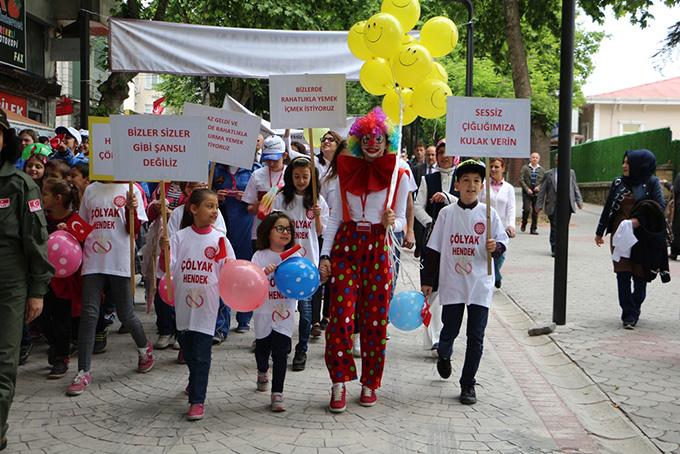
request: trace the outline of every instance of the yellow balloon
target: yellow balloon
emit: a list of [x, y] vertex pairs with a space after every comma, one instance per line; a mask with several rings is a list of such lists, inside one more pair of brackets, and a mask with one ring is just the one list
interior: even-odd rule
[[[400, 108], [399, 95], [396, 90], [390, 90], [385, 95], [382, 102], [382, 108], [389, 118], [394, 124], [399, 124], [399, 110]], [[414, 121], [418, 117], [412, 105], [412, 98], [413, 92], [409, 89], [402, 89], [402, 104], [403, 108], [402, 125], [407, 125]]]
[[361, 68], [359, 76], [359, 79], [362, 86], [368, 93], [378, 96], [385, 94], [389, 90], [394, 87], [394, 82], [389, 64], [387, 61], [381, 58], [372, 58], [372, 59], [364, 63]]
[[447, 54], [453, 50], [457, 44], [458, 40], [458, 31], [456, 25], [448, 18], [441, 16], [430, 18], [423, 26], [420, 35], [420, 43], [428, 49], [433, 57], [441, 57]]
[[427, 78], [432, 78], [440, 80], [447, 84], [448, 84], [448, 74], [445, 68], [441, 64], [437, 62], [433, 62], [433, 67], [431, 72]]
[[432, 70], [432, 60], [429, 51], [421, 45], [417, 44], [412, 44], [401, 48], [400, 52], [391, 59], [392, 70], [396, 81], [401, 87], [413, 87], [425, 80]]
[[413, 105], [416, 113], [422, 117], [431, 119], [440, 117], [446, 114], [446, 98], [453, 95], [451, 90], [446, 83], [436, 79], [428, 79], [413, 90]]
[[400, 47], [401, 38], [404, 33], [399, 21], [392, 15], [385, 13], [377, 13], [366, 21], [364, 39], [366, 46], [375, 56], [388, 59], [398, 52]]
[[360, 21], [352, 26], [349, 31], [347, 40], [348, 46], [353, 55], [359, 59], [366, 61], [373, 57], [372, 53], [366, 46], [364, 42], [364, 35], [365, 21]]
[[[313, 144], [315, 152], [319, 153], [318, 152], [320, 148], [320, 140], [323, 136], [330, 128], [312, 128], [313, 134], [314, 144]], [[311, 144], [309, 134], [309, 128], [305, 128], [303, 131], [303, 135], [308, 144]]]
[[417, 40], [412, 36], [407, 33], [403, 35], [402, 36], [400, 44], [403, 48], [403, 46], [407, 46], [413, 43], [417, 45]]
[[419, 20], [421, 11], [419, 1], [417, 0], [383, 0], [381, 7], [381, 11], [392, 15], [400, 22], [404, 32], [411, 30]]

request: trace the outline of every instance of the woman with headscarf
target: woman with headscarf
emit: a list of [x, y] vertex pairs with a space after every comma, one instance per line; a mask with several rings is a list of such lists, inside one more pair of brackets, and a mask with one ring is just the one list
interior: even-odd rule
[[[656, 159], [653, 153], [645, 149], [627, 151], [624, 155], [622, 166], [623, 175], [618, 177], [613, 181], [596, 230], [595, 242], [598, 247], [604, 244], [603, 236], [610, 232], [612, 239], [612, 251], [614, 250], [613, 243], [613, 238], [619, 227], [625, 220], [632, 230], [640, 226], [639, 220], [631, 216], [634, 206], [642, 200], [652, 200], [659, 204], [662, 210], [665, 206], [658, 178], [654, 174], [656, 167]], [[640, 309], [646, 295], [646, 287], [647, 281], [643, 267], [627, 258], [622, 257], [612, 263], [617, 277], [618, 294], [619, 302], [622, 312], [621, 316], [623, 327], [630, 330], [634, 329], [640, 317]]]
[[402, 178], [404, 172], [398, 169], [393, 202], [388, 202], [397, 156], [399, 133], [380, 108], [375, 108], [365, 116], [356, 120], [350, 130], [348, 139], [349, 149], [338, 157], [338, 196], [331, 201], [333, 205], [321, 253], [320, 268], [323, 278], [330, 278], [330, 322], [326, 330], [326, 363], [332, 383], [330, 411], [336, 413], [343, 412], [346, 407], [346, 394], [345, 383], [358, 377], [352, 353], [355, 327], [354, 318], [358, 318], [362, 361], [360, 406], [372, 406], [377, 402], [376, 390], [380, 387], [384, 367], [387, 338], [387, 312], [392, 290], [392, 266], [390, 262], [391, 246], [389, 231], [401, 232], [406, 225], [406, 208], [408, 193], [408, 178]]
[[0, 281], [0, 451], [7, 446], [7, 420], [15, 388], [23, 324], [36, 318], [42, 311], [43, 297], [47, 292], [54, 270], [47, 260], [47, 235], [45, 214], [42, 208], [40, 190], [30, 177], [16, 168], [15, 164], [21, 153], [19, 140], [8, 122], [5, 112], [0, 109], [0, 273], [3, 277]]

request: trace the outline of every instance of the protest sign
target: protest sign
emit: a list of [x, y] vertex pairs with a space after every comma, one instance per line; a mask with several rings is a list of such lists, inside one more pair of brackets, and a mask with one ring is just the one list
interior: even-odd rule
[[473, 97], [448, 97], [447, 102], [446, 134], [447, 140], [446, 154], [450, 156], [454, 155], [463, 156], [486, 157], [525, 158], [530, 155], [530, 101], [525, 99], [478, 98]]
[[269, 80], [270, 92], [270, 104], [271, 124], [273, 128], [310, 128], [319, 127], [323, 128], [344, 127], [346, 122], [346, 87], [344, 74], [334, 74], [332, 75], [293, 75], [271, 76]]
[[178, 116], [138, 115], [125, 116], [124, 115], [111, 116], [111, 133], [114, 157], [114, 175], [116, 180], [155, 181], [207, 181], [208, 175], [207, 142], [207, 119], [200, 117]]
[[224, 109], [189, 103], [184, 103], [184, 115], [206, 117], [207, 123], [208, 161], [215, 162], [250, 169], [254, 161], [255, 149], [261, 120], [258, 116], [244, 114]]
[[113, 180], [114, 168], [114, 162], [111, 141], [111, 133], [109, 117], [89, 117], [88, 125], [90, 146], [89, 151], [89, 168], [90, 166], [89, 180], [109, 181]]

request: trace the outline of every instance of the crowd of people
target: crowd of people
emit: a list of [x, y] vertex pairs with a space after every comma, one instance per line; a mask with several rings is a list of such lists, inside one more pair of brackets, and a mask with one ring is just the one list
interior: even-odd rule
[[[216, 164], [211, 184], [175, 181], [165, 184], [165, 200], [158, 184], [135, 183], [131, 192], [127, 183], [89, 181], [87, 131], [57, 127], [54, 138], [43, 144], [31, 129], [14, 134], [1, 110], [0, 219], [5, 219], [0, 236], [1, 266], [12, 268], [16, 281], [3, 280], [0, 307], [0, 443], [6, 443], [6, 423], [15, 384], [17, 363], [27, 362], [35, 333], [43, 334], [48, 344], [49, 379], [59, 379], [74, 371], [65, 393], [75, 397], [86, 391], [94, 379], [93, 354], [106, 352], [107, 327], [118, 317], [122, 332], [130, 332], [137, 354], [137, 372], [148, 373], [155, 364], [154, 349], [176, 348], [178, 362], [189, 368], [187, 420], [203, 418], [212, 348], [228, 337], [232, 310], [221, 300], [218, 290], [219, 271], [229, 258], [248, 260], [265, 270], [270, 286], [265, 300], [254, 312], [236, 312], [236, 333], [254, 332], [254, 390], [271, 393], [271, 411], [285, 411], [284, 386], [289, 354], [293, 352], [292, 371], [304, 371], [311, 338], [325, 336], [324, 356], [331, 383], [329, 411], [338, 413], [346, 410], [346, 384], [360, 378], [360, 406], [375, 406], [387, 356], [389, 304], [393, 296], [400, 247], [414, 247], [421, 264], [420, 282], [433, 317], [424, 331], [424, 346], [435, 359], [442, 379], [450, 377], [453, 345], [467, 311], [467, 347], [460, 381], [460, 400], [464, 405], [476, 403], [475, 377], [482, 355], [484, 334], [494, 287], [502, 287], [501, 270], [510, 239], [516, 236], [515, 188], [505, 180], [506, 162], [502, 157], [489, 159], [491, 220], [487, 226], [485, 210], [485, 166], [481, 161], [447, 156], [445, 138], [429, 146], [418, 144], [410, 163], [399, 156], [399, 132], [378, 107], [355, 121], [345, 139], [332, 130], [322, 135], [318, 156], [310, 156], [304, 144], [280, 136], [259, 137], [251, 169]], [[634, 201], [651, 199], [660, 204], [651, 153], [629, 152], [624, 159], [623, 177], [614, 182], [595, 239], [600, 246], [604, 232], [614, 233], [623, 220], [632, 219], [632, 229], [653, 227], [643, 211], [633, 208]], [[531, 215], [530, 234], [538, 233], [537, 214], [543, 209], [551, 221], [550, 245], [554, 253], [556, 216], [556, 171], [543, 172], [538, 153], [532, 153], [530, 163], [521, 170], [523, 206], [520, 230], [525, 231]], [[284, 253], [298, 243], [301, 254], [319, 266], [322, 284], [310, 299], [294, 300], [278, 291], [272, 276]], [[66, 278], [57, 276], [47, 259], [47, 234], [68, 229], [75, 218], [92, 226], [93, 230], [82, 242], [82, 265], [78, 272]], [[634, 327], [640, 315], [645, 277], [627, 262], [615, 264], [625, 328]], [[152, 344], [135, 312], [131, 277], [140, 273], [149, 305], [154, 307], [158, 339]], [[168, 304], [160, 294], [167, 273], [172, 280], [175, 305]], [[129, 229], [136, 231], [139, 262], [131, 267]], [[572, 211], [584, 204], [572, 171]], [[487, 273], [487, 256], [493, 257], [493, 272]], [[296, 310], [298, 339], [293, 350]], [[161, 215], [167, 210], [169, 219], [164, 229]], [[353, 358], [361, 357], [361, 373]], [[77, 352], [77, 368], [70, 361]]]

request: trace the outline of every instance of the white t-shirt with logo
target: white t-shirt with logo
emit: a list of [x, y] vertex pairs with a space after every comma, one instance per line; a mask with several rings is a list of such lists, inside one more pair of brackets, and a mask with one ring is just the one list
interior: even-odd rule
[[174, 233], [170, 241], [171, 268], [174, 286], [174, 297], [177, 329], [194, 331], [210, 335], [214, 334], [220, 296], [218, 283], [220, 271], [224, 263], [224, 259], [215, 260], [220, 248], [220, 239], [223, 239], [227, 254], [230, 259], [235, 259], [235, 254], [226, 236], [218, 230], [211, 228], [205, 233], [200, 233], [191, 226]]
[[[263, 305], [254, 311], [253, 318], [255, 335], [256, 339], [262, 339], [268, 336], [273, 330], [288, 337], [292, 337], [295, 324], [295, 313], [297, 300], [285, 297], [276, 287], [274, 279], [274, 272], [267, 276], [269, 283], [268, 296]], [[270, 249], [256, 251], [252, 258], [252, 262], [263, 269], [271, 264], [278, 265], [282, 261], [279, 253], [275, 252]]]
[[[486, 204], [478, 203], [473, 209], [464, 209], [456, 203], [442, 209], [434, 225], [427, 247], [440, 253], [439, 291], [440, 304], [473, 304], [490, 308], [494, 285], [494, 272], [492, 266], [492, 275], [487, 275], [486, 230]], [[508, 238], [497, 212], [491, 208], [491, 238], [508, 246]]]
[[[295, 231], [295, 236], [294, 241], [302, 246], [300, 255], [308, 258], [316, 265], [319, 260], [319, 247], [318, 238], [324, 232], [317, 232], [313, 211], [309, 209], [304, 208], [303, 195], [295, 194], [292, 202], [288, 205], [285, 204], [283, 193], [279, 193], [276, 198], [273, 209], [283, 212], [289, 216], [293, 222]], [[329, 213], [328, 206], [323, 197], [319, 195], [317, 199], [317, 203], [321, 210], [321, 224], [324, 229], [328, 221]]]
[[[246, 187], [242, 197], [242, 201], [248, 204], [255, 204], [274, 186], [283, 187], [283, 175], [285, 171], [285, 165], [283, 170], [278, 172], [270, 171], [269, 167], [266, 166], [254, 171]], [[256, 232], [261, 220], [255, 215], [251, 233], [251, 237], [254, 241], [257, 237]]]
[[[127, 201], [128, 184], [122, 183], [107, 183], [95, 182], [86, 187], [80, 207], [79, 214], [93, 229], [86, 239], [83, 246], [83, 254], [82, 275], [95, 274], [104, 274], [123, 277], [131, 277], [130, 260], [130, 243], [129, 234], [126, 229], [125, 208]], [[137, 186], [133, 184], [133, 190], [138, 202], [137, 210], [137, 218], [143, 222], [148, 221], [142, 202], [142, 195]]]

